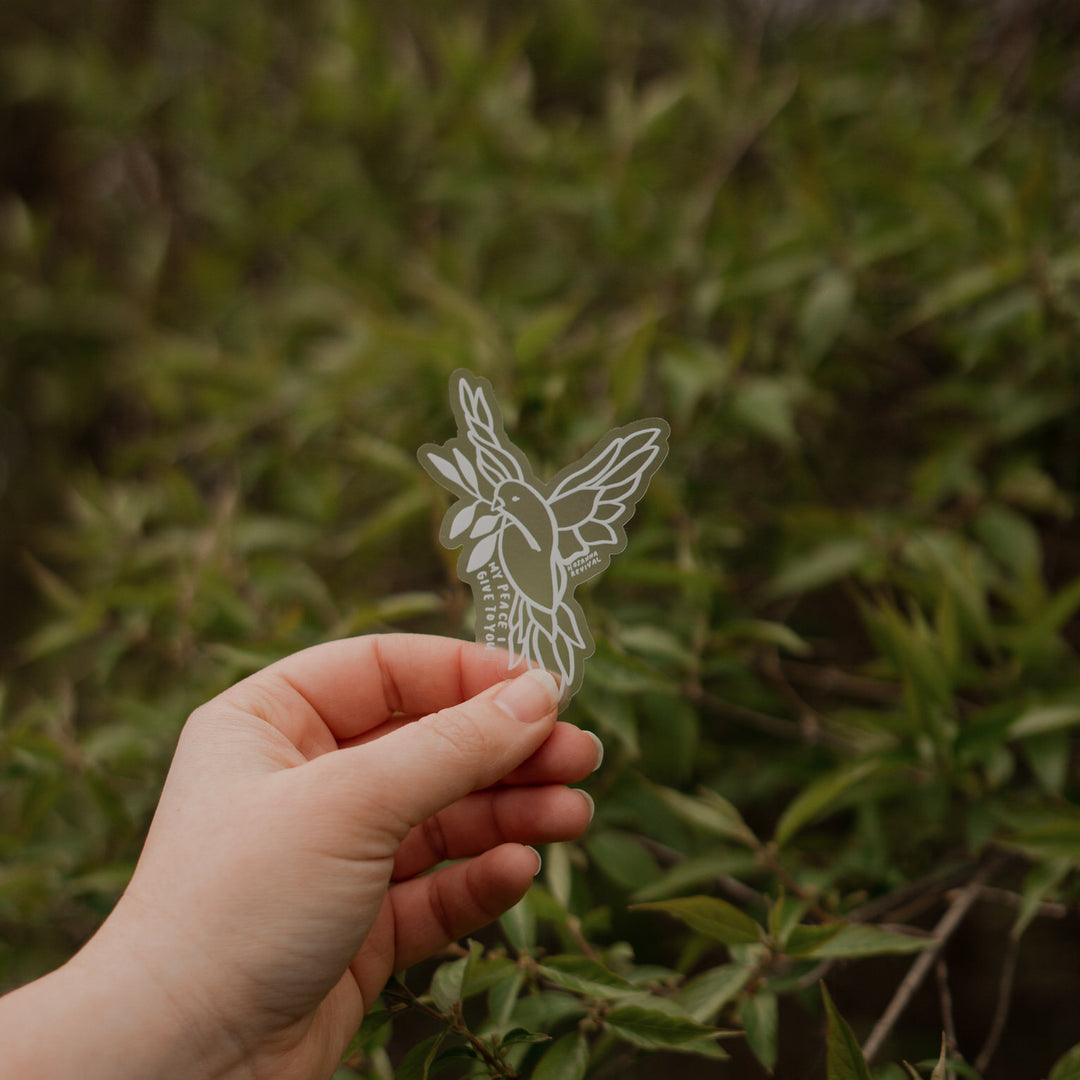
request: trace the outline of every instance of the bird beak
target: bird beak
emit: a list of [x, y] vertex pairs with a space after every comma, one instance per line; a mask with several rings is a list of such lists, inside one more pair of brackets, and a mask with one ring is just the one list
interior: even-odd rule
[[505, 509], [505, 503], [501, 496], [497, 496], [493, 498], [491, 505], [494, 510], [500, 511]]

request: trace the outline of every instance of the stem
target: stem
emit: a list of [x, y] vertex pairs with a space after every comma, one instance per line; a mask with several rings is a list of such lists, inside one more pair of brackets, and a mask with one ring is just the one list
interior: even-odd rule
[[438, 1020], [455, 1034], [465, 1039], [487, 1065], [494, 1080], [518, 1080], [518, 1074], [506, 1059], [498, 1046], [492, 1047], [469, 1029], [461, 1011], [460, 1003], [456, 1004], [452, 1013], [446, 1013], [418, 998], [405, 984], [401, 982], [400, 987], [413, 1007]]
[[921, 953], [904, 978], [886, 1009], [875, 1025], [863, 1048], [863, 1053], [868, 1065], [876, 1055], [895, 1024], [928, 973], [934, 965], [941, 950], [962, 922], [968, 911], [978, 898], [981, 889], [1006, 860], [998, 855], [990, 859], [977, 871], [969, 883], [955, 894], [945, 914], [934, 928], [935, 944]]
[[1008, 938], [999, 981], [997, 1000], [994, 1016], [983, 1046], [975, 1062], [975, 1070], [981, 1074], [986, 1071], [995, 1052], [1004, 1029], [1010, 1007], [1019, 949], [1020, 936], [1011, 933]]

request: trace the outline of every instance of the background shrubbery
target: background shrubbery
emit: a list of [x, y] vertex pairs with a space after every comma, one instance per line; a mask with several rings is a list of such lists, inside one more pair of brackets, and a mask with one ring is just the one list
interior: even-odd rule
[[[826, 984], [839, 1012], [829, 1024], [829, 1076], [865, 1076], [853, 1039], [872, 1042], [876, 1062], [936, 1063], [944, 1030], [955, 1076], [1043, 1077], [1080, 1034], [1079, 906], [1080, 547], [1074, 526], [1080, 455], [1080, 27], [1070, 4], [996, 10], [898, 2], [874, 19], [776, 23], [753, 4], [395, 2], [16, 1], [0, 11], [0, 580], [5, 613], [0, 766], [0, 987], [32, 977], [69, 956], [109, 909], [130, 871], [179, 727], [193, 705], [272, 658], [331, 636], [394, 629], [467, 635], [469, 603], [436, 539], [445, 499], [415, 463], [417, 445], [453, 435], [447, 375], [464, 365], [494, 380], [514, 437], [549, 474], [617, 423], [657, 413], [673, 424], [672, 454], [633, 521], [629, 549], [582, 598], [599, 646], [569, 717], [601, 733], [608, 756], [592, 782], [598, 817], [583, 843], [549, 848], [542, 882], [501, 928], [446, 965], [412, 971], [361, 1035], [342, 1077], [416, 1077], [441, 1064], [478, 1076], [599, 1077], [826, 1075]], [[871, 1034], [896, 993], [909, 1007]], [[900, 985], [914, 963], [927, 969], [917, 993]]]

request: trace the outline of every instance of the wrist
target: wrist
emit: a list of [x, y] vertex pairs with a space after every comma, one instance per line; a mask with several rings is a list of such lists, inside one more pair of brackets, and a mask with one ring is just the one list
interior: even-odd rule
[[116, 948], [117, 943], [98, 936], [62, 968], [0, 998], [0, 1045], [5, 1046], [0, 1062], [0, 1080], [33, 1076], [48, 1080], [77, 1076], [86, 1080], [181, 1080], [196, 1076], [210, 1080], [237, 1080], [245, 1074], [239, 1066], [243, 1054], [213, 1038], [193, 1018], [190, 1002], [181, 1001], [132, 948]]

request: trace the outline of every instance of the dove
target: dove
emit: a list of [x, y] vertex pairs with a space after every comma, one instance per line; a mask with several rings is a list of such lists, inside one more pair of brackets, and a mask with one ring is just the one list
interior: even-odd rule
[[525, 454], [506, 435], [503, 418], [490, 381], [463, 369], [451, 376], [451, 405], [457, 421], [457, 436], [442, 444], [427, 443], [417, 453], [427, 474], [456, 497], [444, 517], [439, 538], [448, 549], [462, 547], [456, 570], [473, 590], [477, 641], [509, 652], [512, 666], [543, 666], [560, 680], [563, 706], [582, 684], [584, 660], [593, 652], [594, 642], [574, 591], [579, 584], [601, 573], [626, 545], [625, 525], [667, 454], [670, 428], [661, 418], [642, 419], [609, 431], [589, 452], [545, 483], [537, 478]]

